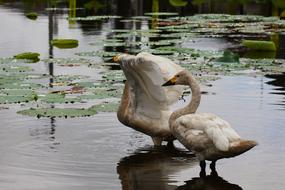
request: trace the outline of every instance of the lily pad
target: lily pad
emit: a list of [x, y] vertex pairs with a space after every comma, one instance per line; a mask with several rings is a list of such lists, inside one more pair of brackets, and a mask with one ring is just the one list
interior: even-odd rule
[[19, 59], [23, 59], [30, 60], [34, 62], [40, 61], [39, 60], [40, 53], [39, 55], [39, 53], [31, 52], [27, 52], [19, 54], [18, 54], [14, 56], [14, 58]]
[[36, 108], [30, 108], [30, 109], [18, 111], [17, 113], [20, 114], [35, 117], [39, 117], [37, 118], [44, 117], [66, 117], [64, 118], [71, 117], [84, 117], [91, 116], [97, 114], [97, 111], [94, 109], [86, 109], [68, 108], [40, 108], [34, 109]]
[[27, 18], [28, 18], [32, 20], [36, 20], [38, 18], [38, 14], [35, 12], [30, 12], [25, 15]]
[[0, 94], [0, 104], [5, 104], [18, 103], [27, 102], [35, 100], [35, 97], [37, 96], [17, 96], [11, 95], [1, 96]]
[[119, 103], [117, 102], [109, 102], [111, 103], [106, 102], [106, 103], [95, 105], [89, 108], [89, 110], [94, 110], [95, 112], [95, 110], [99, 112], [113, 112], [117, 111], [118, 107], [119, 107]]
[[266, 51], [276, 51], [276, 47], [274, 43], [275, 42], [270, 41], [254, 40], [244, 40], [243, 39], [242, 44], [248, 48], [253, 50]]
[[41, 101], [51, 104], [58, 103], [62, 104], [63, 103], [67, 104], [68, 103], [72, 103], [79, 102], [82, 100], [79, 98], [71, 98], [71, 97], [69, 98], [64, 95], [66, 94], [40, 94], [39, 96], [38, 94], [38, 99]]
[[51, 44], [56, 47], [61, 49], [65, 49], [76, 48], [78, 45], [78, 40], [74, 39], [53, 39], [55, 40], [51, 40]]

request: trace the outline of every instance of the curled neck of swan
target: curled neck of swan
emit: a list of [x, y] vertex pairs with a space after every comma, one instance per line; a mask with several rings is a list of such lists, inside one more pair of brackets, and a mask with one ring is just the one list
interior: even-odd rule
[[170, 126], [174, 126], [174, 124], [175, 120], [184, 115], [195, 113], [200, 103], [201, 97], [201, 92], [200, 87], [197, 80], [189, 73], [187, 73], [187, 82], [190, 87], [192, 94], [191, 100], [189, 104], [183, 108], [177, 110], [172, 113], [169, 119]]
[[117, 111], [117, 116], [119, 121], [126, 125], [127, 124], [129, 119], [128, 120], [128, 116], [127, 112], [130, 105], [130, 100], [129, 89], [129, 85], [127, 80], [125, 83], [124, 91], [123, 89], [123, 94], [121, 100], [121, 102]]

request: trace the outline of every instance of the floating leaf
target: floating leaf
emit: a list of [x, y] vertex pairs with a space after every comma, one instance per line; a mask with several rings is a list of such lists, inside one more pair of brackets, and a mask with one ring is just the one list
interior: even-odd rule
[[18, 54], [14, 56], [14, 58], [18, 59], [22, 59], [33, 60], [31, 61], [35, 62], [39, 61], [39, 59], [40, 54], [39, 53], [31, 52], [27, 52], [19, 54]]
[[243, 39], [242, 44], [248, 48], [253, 49], [251, 50], [267, 51], [276, 51], [276, 47], [274, 43], [275, 42], [270, 41], [254, 40], [244, 40]]
[[99, 112], [114, 112], [118, 109], [119, 105], [120, 104], [116, 102], [112, 102], [110, 103], [105, 103], [97, 105], [95, 105], [89, 108], [89, 110], [95, 110]]
[[59, 93], [53, 93], [51, 94], [42, 94], [38, 95], [38, 99], [41, 101], [51, 104], [56, 103], [72, 103], [79, 102], [82, 100], [78, 98], [69, 98], [65, 97], [65, 94]]
[[5, 104], [18, 103], [27, 102], [35, 100], [35, 96], [17, 96], [11, 95], [1, 96], [0, 94], [0, 104]]
[[66, 117], [64, 118], [71, 117], [84, 117], [91, 116], [97, 114], [97, 111], [94, 109], [86, 109], [68, 108], [40, 108], [34, 109], [36, 108], [30, 108], [30, 109], [18, 111], [17, 113], [20, 114], [35, 117], [39, 117], [37, 118], [44, 117]]
[[61, 49], [65, 49], [74, 48], [78, 46], [78, 40], [74, 39], [53, 39], [55, 40], [51, 40], [51, 44], [56, 47]]
[[32, 20], [36, 20], [38, 16], [39, 15], [35, 12], [30, 12], [25, 15], [25, 16], [30, 19]]

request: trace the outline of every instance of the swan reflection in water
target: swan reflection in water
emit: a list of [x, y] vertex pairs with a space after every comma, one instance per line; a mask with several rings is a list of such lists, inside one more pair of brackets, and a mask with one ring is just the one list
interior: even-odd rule
[[173, 149], [163, 146], [161, 147], [149, 148], [145, 148], [137, 150], [133, 155], [122, 158], [119, 162], [117, 168], [117, 172], [121, 181], [122, 187], [123, 190], [148, 190], [152, 189], [159, 190], [172, 190], [176, 188], [176, 186], [169, 184], [172, 182], [169, 178], [169, 176], [174, 175], [179, 172], [183, 170], [188, 169], [199, 163], [194, 156], [194, 155], [184, 150]]
[[222, 178], [223, 177], [218, 176], [217, 172], [213, 172], [209, 175], [202, 175], [199, 177], [195, 177], [188, 181], [186, 181], [184, 185], [178, 187], [175, 185], [171, 185], [178, 181], [172, 180], [171, 179], [173, 176], [178, 175], [179, 172], [193, 168], [199, 166], [198, 161], [194, 155], [184, 150], [171, 149], [164, 146], [160, 147], [148, 147], [137, 150], [135, 153], [129, 156], [122, 158], [119, 162], [117, 166], [117, 172], [121, 181], [122, 187], [123, 190], [148, 190], [152, 189], [159, 190], [207, 190], [209, 189], [214, 190], [242, 190], [242, 188], [236, 184], [232, 184]]
[[217, 172], [213, 172], [209, 175], [205, 176], [195, 177], [190, 180], [185, 182], [187, 184], [182, 185], [175, 189], [177, 190], [242, 190], [242, 189], [239, 185], [233, 184], [230, 183], [222, 178], [223, 177], [218, 176]]

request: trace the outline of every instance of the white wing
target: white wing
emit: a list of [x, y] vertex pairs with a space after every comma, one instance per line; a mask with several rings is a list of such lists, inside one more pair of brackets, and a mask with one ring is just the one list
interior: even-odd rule
[[168, 106], [172, 103], [178, 100], [182, 93], [182, 88], [165, 88], [161, 86], [168, 79], [174, 75], [181, 67], [168, 60], [164, 63], [165, 59], [161, 57], [152, 55], [148, 53], [141, 53], [136, 56], [124, 54], [119, 57], [121, 67], [129, 83], [132, 96], [131, 97], [134, 106], [135, 112], [139, 113], [152, 118], [161, 118], [160, 111], [163, 110], [168, 110]]
[[[207, 113], [199, 113], [195, 114], [189, 114], [181, 117], [177, 119], [176, 124], [184, 127], [184, 134], [189, 133], [191, 136], [187, 139], [191, 139], [184, 143], [189, 143], [187, 147], [196, 147], [194, 146], [202, 147], [206, 147], [206, 144], [202, 144], [208, 141], [207, 139], [214, 144], [216, 148], [222, 151], [227, 151], [231, 142], [240, 139], [240, 136], [231, 128], [230, 124], [219, 117], [213, 114]], [[180, 131], [175, 132], [177, 133], [181, 133], [181, 128]], [[175, 130], [179, 130], [177, 126]], [[194, 137], [192, 137], [195, 136], [195, 140]]]

